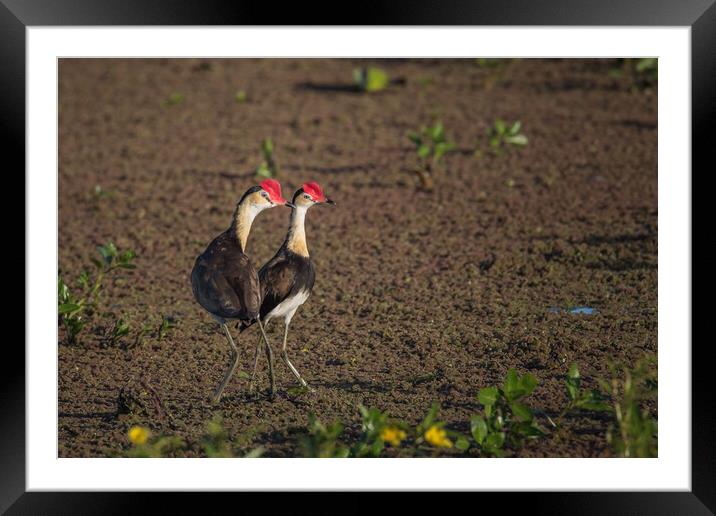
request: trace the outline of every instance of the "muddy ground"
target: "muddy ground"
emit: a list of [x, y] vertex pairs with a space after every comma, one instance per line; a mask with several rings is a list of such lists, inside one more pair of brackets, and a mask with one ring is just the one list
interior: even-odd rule
[[[469, 433], [469, 417], [481, 408], [474, 397], [479, 388], [499, 382], [510, 367], [536, 375], [540, 383], [529, 403], [554, 416], [566, 403], [563, 379], [570, 362], [578, 362], [588, 388], [617, 361], [629, 364], [657, 348], [657, 97], [655, 89], [633, 88], [628, 77], [613, 76], [614, 60], [513, 60], [494, 66], [472, 60], [410, 60], [372, 61], [400, 80], [381, 93], [363, 94], [349, 91], [356, 60], [61, 60], [59, 67], [59, 270], [72, 285], [105, 241], [137, 251], [137, 270], [112, 274], [105, 283], [101, 315], [85, 330], [79, 344], [68, 346], [59, 330], [59, 456], [112, 456], [127, 448], [128, 425], [140, 423], [187, 440], [189, 456], [199, 455], [206, 422], [220, 413], [239, 452], [263, 445], [267, 456], [294, 456], [311, 411], [325, 421], [339, 419], [348, 425], [347, 436], [359, 431], [358, 403], [376, 407], [416, 425], [436, 399], [442, 404], [440, 416], [453, 429]], [[247, 395], [247, 379], [235, 376], [218, 408], [207, 402], [229, 363], [229, 348], [217, 325], [192, 299], [189, 276], [195, 258], [215, 235], [228, 227], [236, 201], [253, 182], [262, 138], [272, 137], [286, 194], [308, 180], [317, 180], [338, 204], [336, 209], [317, 207], [307, 215], [307, 236], [318, 274], [313, 295], [292, 320], [288, 349], [294, 364], [317, 392], [293, 396], [294, 378], [281, 363], [277, 368], [279, 391], [275, 402], [266, 400], [267, 374], [262, 370], [260, 400]], [[609, 416], [588, 413], [564, 418], [561, 430], [527, 445], [517, 455], [586, 457], [611, 456], [605, 437]], [[435, 190], [430, 193], [417, 190], [415, 149], [405, 134], [439, 117], [457, 148], [434, 174]], [[284, 239], [289, 209], [278, 208], [260, 214], [253, 227], [247, 252], [258, 265], [269, 259]], [[477, 140], [485, 150], [485, 132], [496, 118], [520, 120], [530, 144], [495, 155], [473, 153]], [[166, 413], [150, 403], [133, 415], [119, 414], [118, 397], [123, 385], [128, 392], [154, 390]], [[238, 337], [242, 369], [248, 372], [258, 334], [256, 326]], [[134, 333], [113, 344], [102, 337], [114, 316], [129, 321]], [[155, 330], [135, 346], [134, 331], [146, 324], [156, 329], [164, 316], [177, 322], [161, 340]], [[575, 306], [594, 307], [592, 315], [551, 310]], [[282, 326], [275, 321], [268, 332], [278, 347]], [[236, 102], [236, 90], [246, 90], [248, 101]]]

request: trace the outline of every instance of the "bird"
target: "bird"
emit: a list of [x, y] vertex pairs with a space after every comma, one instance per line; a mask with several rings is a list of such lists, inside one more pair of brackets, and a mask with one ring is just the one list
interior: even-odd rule
[[263, 210], [282, 205], [291, 205], [282, 197], [280, 182], [268, 178], [259, 184], [248, 189], [237, 203], [230, 227], [216, 237], [196, 259], [191, 274], [192, 291], [196, 300], [218, 323], [223, 330], [232, 352], [232, 364], [228, 369], [222, 382], [216, 390], [212, 398], [212, 403], [217, 403], [238, 365], [239, 353], [227, 325], [228, 321], [257, 322], [263, 334], [264, 330], [260, 318], [260, 310], [262, 298], [260, 282], [257, 271], [246, 253], [246, 245], [253, 220]]
[[[287, 235], [282, 245], [273, 257], [261, 267], [258, 274], [262, 293], [262, 301], [260, 309], [260, 318], [266, 326], [272, 319], [283, 318], [285, 328], [281, 353], [281, 358], [301, 385], [309, 389], [308, 385], [290, 361], [287, 352], [287, 340], [289, 325], [298, 308], [306, 302], [310, 295], [315, 281], [315, 268], [308, 251], [305, 230], [305, 217], [308, 209], [319, 204], [336, 206], [335, 202], [327, 197], [317, 182], [308, 182], [295, 192], [290, 205], [292, 211]], [[273, 355], [264, 331], [260, 337], [256, 349], [253, 372], [251, 376], [249, 391], [253, 392], [254, 380], [256, 375], [262, 340], [266, 343], [269, 362], [269, 371], [272, 389], [275, 383], [273, 376]], [[246, 321], [241, 323], [240, 332], [253, 325], [253, 321]]]

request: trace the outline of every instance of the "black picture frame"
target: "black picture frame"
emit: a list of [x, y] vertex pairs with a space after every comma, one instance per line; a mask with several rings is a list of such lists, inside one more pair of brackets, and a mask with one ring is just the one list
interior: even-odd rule
[[[704, 173], [714, 170], [708, 161], [713, 139], [712, 119], [716, 121], [716, 0], [570, 0], [454, 1], [450, 3], [409, 0], [355, 4], [355, 13], [334, 4], [282, 3], [280, 9], [267, 2], [180, 2], [168, 0], [0, 0], [0, 140], [4, 145], [5, 162], [11, 160], [4, 177], [11, 181], [9, 170], [25, 170], [25, 31], [28, 26], [147, 25], [471, 25], [691, 26], [692, 118], [692, 179], [699, 168]], [[550, 493], [509, 494], [513, 503], [528, 505], [533, 512], [555, 514], [711, 514], [716, 509], [714, 435], [715, 410], [711, 394], [707, 340], [672, 344], [692, 348], [692, 491], [687, 493], [666, 492]], [[0, 512], [11, 514], [40, 514], [60, 512], [69, 514], [144, 511], [150, 502], [148, 494], [94, 493], [25, 493], [25, 357], [23, 348], [10, 349], [7, 339], [5, 350], [5, 367], [0, 379]], [[184, 497], [161, 496], [166, 511], [172, 502], [184, 504]], [[19, 268], [20, 238], [18, 234], [13, 266]], [[24, 181], [16, 188], [24, 190]]]

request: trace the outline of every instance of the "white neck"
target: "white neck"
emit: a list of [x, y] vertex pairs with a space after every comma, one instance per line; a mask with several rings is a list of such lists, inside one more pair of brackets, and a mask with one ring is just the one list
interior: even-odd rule
[[309, 255], [306, 242], [305, 227], [305, 218], [308, 207], [306, 206], [298, 206], [292, 210], [292, 211], [288, 233], [285, 244], [288, 249], [297, 254], [308, 257]]
[[249, 202], [245, 202], [237, 206], [233, 221], [232, 228], [241, 246], [242, 251], [245, 251], [250, 230], [255, 217], [268, 206], [260, 206]]

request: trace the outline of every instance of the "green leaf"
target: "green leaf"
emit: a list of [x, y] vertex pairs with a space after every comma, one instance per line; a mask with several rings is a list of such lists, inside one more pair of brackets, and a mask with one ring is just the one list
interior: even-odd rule
[[533, 417], [532, 411], [526, 405], [516, 402], [510, 403], [510, 407], [514, 415], [523, 421], [528, 422], [532, 421]]
[[70, 293], [69, 289], [62, 279], [58, 277], [58, 300], [63, 303], [68, 302], [70, 298]]
[[372, 92], [379, 91], [384, 89], [388, 86], [389, 82], [389, 78], [387, 73], [381, 69], [375, 68], [368, 68], [365, 83], [364, 89], [368, 92]]
[[516, 120], [509, 130], [509, 134], [513, 136], [517, 135], [519, 133], [521, 126], [521, 122]]
[[495, 404], [499, 396], [498, 388], [494, 387], [481, 388], [478, 394], [478, 400], [482, 405], [487, 406], [491, 406]]
[[532, 393], [536, 387], [538, 382], [536, 378], [530, 373], [527, 373], [522, 376], [520, 380], [520, 384], [521, 388], [525, 391], [524, 395], [528, 395]]
[[442, 122], [437, 122], [434, 127], [430, 129], [429, 133], [432, 140], [436, 143], [443, 142], [444, 140], [444, 128]]
[[60, 315], [69, 314], [79, 311], [82, 307], [80, 305], [73, 303], [66, 303], [58, 306], [58, 312]]
[[112, 242], [108, 242], [108, 243], [102, 246], [98, 246], [98, 250], [107, 265], [110, 265], [115, 257], [117, 256], [118, 252], [116, 246]]
[[486, 447], [494, 449], [500, 449], [503, 447], [505, 440], [505, 432], [496, 432], [494, 433], [490, 433], [487, 437], [485, 443]]
[[431, 148], [426, 145], [420, 145], [417, 151], [418, 155], [422, 158], [425, 158], [429, 156], [431, 152]]
[[506, 142], [517, 146], [525, 146], [528, 144], [528, 140], [526, 136], [519, 134], [518, 135], [510, 136], [506, 136], [505, 139]]
[[501, 119], [497, 119], [494, 123], [494, 127], [495, 131], [498, 135], [504, 135], [506, 131], [506, 126], [505, 122]]
[[533, 438], [540, 437], [546, 435], [545, 432], [534, 424], [529, 422], [521, 422], [513, 425], [512, 430], [513, 431], [524, 437]]
[[89, 276], [87, 272], [83, 271], [80, 275], [78, 279], [78, 281], [79, 285], [83, 288], [88, 288], [89, 284]]
[[407, 135], [410, 140], [418, 147], [422, 145], [422, 139], [416, 132], [412, 131]]
[[470, 448], [470, 444], [468, 440], [463, 436], [459, 436], [455, 441], [455, 446], [458, 450], [465, 451], [469, 449]]
[[273, 174], [271, 170], [268, 165], [264, 162], [263, 162], [257, 167], [256, 174], [256, 175], [260, 177], [269, 178], [273, 177]]
[[240, 90], [235, 93], [235, 101], [239, 103], [243, 103], [247, 101], [247, 94], [244, 90]]
[[473, 416], [470, 421], [471, 423], [471, 433], [476, 442], [481, 445], [484, 441], [488, 433], [487, 425], [484, 419], [480, 416]]
[[503, 388], [506, 397], [509, 402], [520, 397], [521, 386], [520, 385], [520, 380], [517, 371], [513, 368], [508, 370], [505, 380]]
[[578, 367], [576, 363], [571, 363], [571, 364], [568, 371], [568, 378], [573, 379], [580, 379], [580, 373]]
[[439, 402], [433, 402], [432, 406], [423, 420], [420, 424], [417, 429], [417, 433], [420, 435], [424, 433], [428, 428], [434, 424], [436, 418], [440, 408]]

